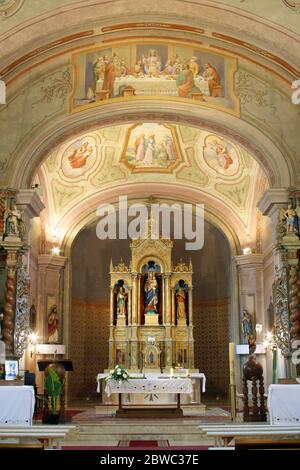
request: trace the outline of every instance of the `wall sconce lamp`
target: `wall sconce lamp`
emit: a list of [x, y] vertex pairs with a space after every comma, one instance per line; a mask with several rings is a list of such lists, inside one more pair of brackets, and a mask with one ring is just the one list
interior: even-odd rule
[[252, 253], [251, 247], [246, 247], [242, 249], [243, 255], [247, 255]]
[[31, 359], [36, 350], [36, 348], [38, 336], [36, 332], [31, 332], [28, 336], [28, 345], [30, 353], [30, 357]]
[[60, 255], [60, 251], [61, 251], [59, 247], [58, 246], [54, 246], [51, 250], [52, 255], [58, 256]]

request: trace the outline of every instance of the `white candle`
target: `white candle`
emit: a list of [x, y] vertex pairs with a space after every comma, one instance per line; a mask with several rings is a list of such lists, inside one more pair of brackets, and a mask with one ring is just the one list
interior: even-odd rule
[[172, 367], [170, 369], [170, 377], [173, 377], [174, 371]]

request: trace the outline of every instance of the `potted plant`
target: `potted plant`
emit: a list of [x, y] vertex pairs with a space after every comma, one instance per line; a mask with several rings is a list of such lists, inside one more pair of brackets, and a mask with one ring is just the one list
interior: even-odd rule
[[64, 373], [59, 369], [58, 369], [56, 364], [50, 364], [45, 370], [44, 386], [45, 394], [45, 400], [43, 418], [43, 422], [47, 424], [58, 424], [60, 416], [61, 408], [61, 400], [63, 392], [64, 380]]

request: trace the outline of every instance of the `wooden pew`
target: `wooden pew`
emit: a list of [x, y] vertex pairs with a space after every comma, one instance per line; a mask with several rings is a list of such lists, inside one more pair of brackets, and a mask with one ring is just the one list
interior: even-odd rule
[[[22, 426], [14, 426], [11, 425], [7, 426], [0, 426], [0, 448], [14, 447], [14, 446], [19, 448], [23, 446], [24, 448], [35, 444], [30, 441], [34, 440], [37, 443], [41, 443], [43, 449], [61, 449], [61, 443], [70, 430], [77, 428], [73, 425], [44, 425]], [[9, 439], [17, 439], [18, 443], [11, 443], [6, 440]]]
[[250, 439], [257, 438], [270, 439], [278, 439], [278, 437], [300, 438], [300, 426], [284, 426], [257, 424], [248, 424], [210, 425], [198, 426], [208, 437], [214, 438], [216, 447], [227, 447], [231, 441], [236, 441], [236, 439], [245, 438]]

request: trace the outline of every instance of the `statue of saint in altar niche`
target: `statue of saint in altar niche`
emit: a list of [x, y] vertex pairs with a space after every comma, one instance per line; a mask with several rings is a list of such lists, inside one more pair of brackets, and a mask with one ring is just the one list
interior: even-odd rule
[[117, 295], [117, 314], [118, 318], [120, 316], [122, 317], [126, 316], [126, 294], [125, 290], [123, 286], [120, 286]]
[[181, 286], [180, 285], [176, 293], [177, 311], [177, 318], [180, 319], [186, 319], [186, 307], [185, 309], [186, 294], [185, 289]]
[[154, 271], [149, 271], [148, 273], [148, 277], [145, 283], [144, 292], [145, 294], [144, 298], [145, 310], [145, 314], [158, 314], [157, 309], [159, 292], [158, 283]]

